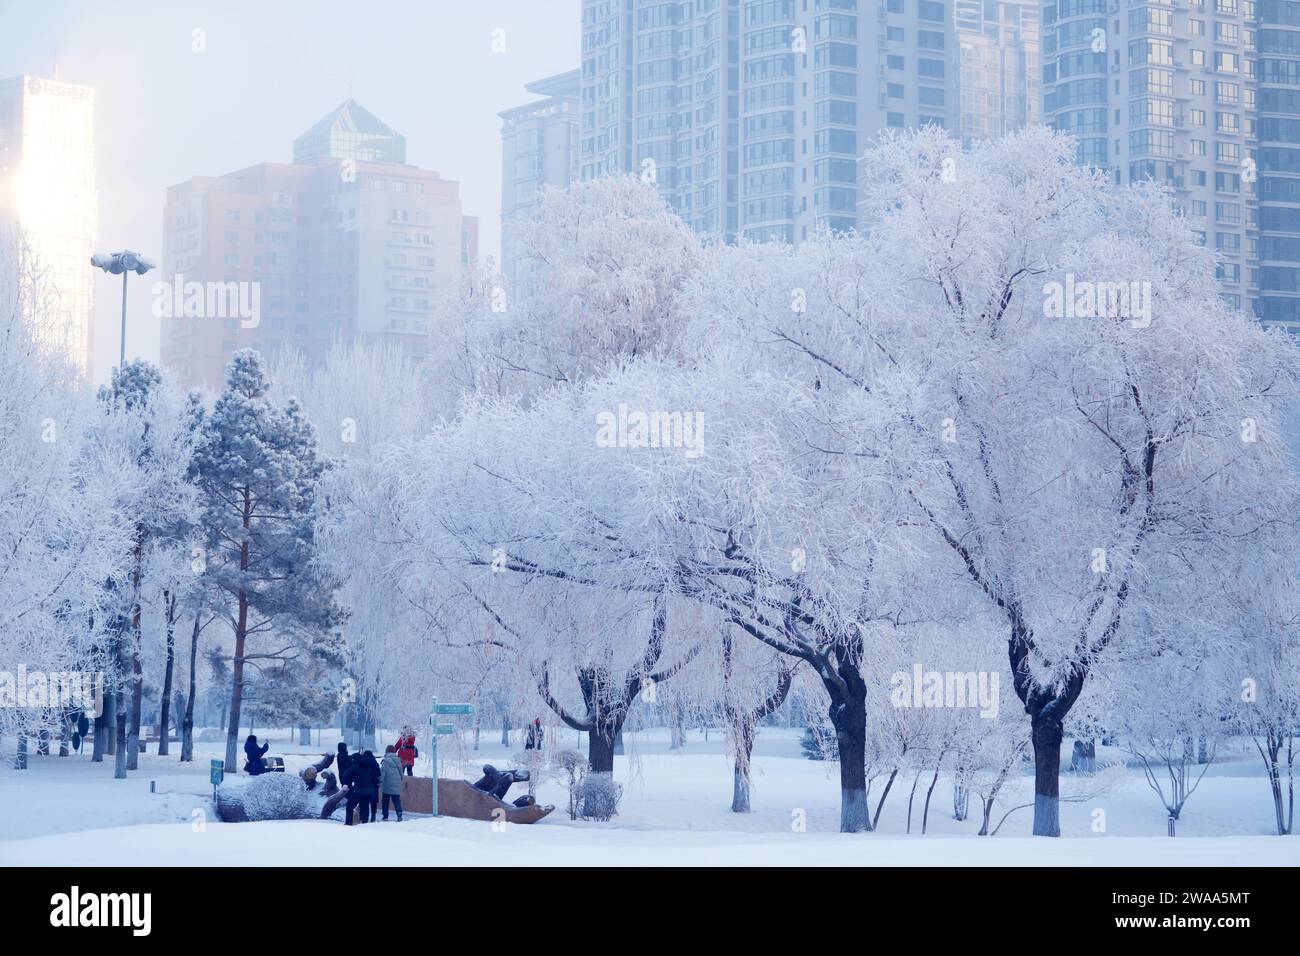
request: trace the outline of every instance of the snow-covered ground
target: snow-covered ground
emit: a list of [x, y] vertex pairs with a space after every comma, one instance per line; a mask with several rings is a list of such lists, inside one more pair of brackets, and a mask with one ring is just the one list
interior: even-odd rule
[[[223, 824], [213, 817], [207, 760], [221, 756], [221, 742], [197, 742], [194, 764], [144, 754], [139, 770], [126, 781], [112, 780], [112, 763], [94, 764], [83, 757], [32, 757], [29, 771], [0, 770], [0, 865], [232, 865], [301, 863], [323, 848], [335, 860], [364, 865], [578, 864], [715, 865], [812, 864], [839, 865], [1300, 865], [1300, 839], [1273, 837], [1272, 807], [1259, 760], [1241, 745], [1211, 769], [1184, 811], [1176, 839], [1167, 838], [1164, 811], [1137, 771], [1111, 792], [1062, 807], [1062, 840], [1029, 838], [1030, 810], [1014, 813], [996, 837], [977, 838], [978, 812], [962, 823], [952, 819], [952, 785], [941, 778], [933, 794], [926, 836], [918, 833], [928, 774], [917, 785], [911, 836], [905, 833], [911, 777], [897, 779], [875, 834], [839, 835], [837, 766], [800, 757], [797, 731], [765, 729], [756, 748], [752, 814], [730, 813], [731, 777], [720, 732], [692, 732], [683, 751], [671, 752], [664, 730], [628, 736], [628, 754], [615, 762], [625, 790], [621, 814], [608, 824], [568, 820], [565, 787], [553, 778], [539, 784], [538, 800], [558, 806], [554, 814], [535, 826], [503, 826], [457, 819], [410, 816], [404, 821], [345, 829], [338, 820]], [[515, 750], [485, 737], [477, 753], [444, 745], [442, 775], [472, 777], [484, 761], [507, 767]], [[271, 753], [283, 754], [291, 773], [338, 741], [328, 730], [319, 746], [286, 745], [289, 731], [270, 731]], [[995, 821], [1023, 795], [1027, 777], [1000, 804]], [[565, 731], [558, 744], [574, 747], [577, 736]]]

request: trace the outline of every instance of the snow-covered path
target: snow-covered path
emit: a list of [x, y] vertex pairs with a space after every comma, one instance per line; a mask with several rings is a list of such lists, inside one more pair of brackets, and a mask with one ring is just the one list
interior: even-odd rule
[[[221, 824], [212, 815], [206, 765], [221, 745], [199, 744], [193, 765], [147, 754], [129, 781], [114, 781], [110, 764], [95, 765], [83, 758], [34, 758], [28, 772], [0, 771], [0, 865], [308, 865], [324, 851], [332, 864], [383, 865], [540, 865], [1097, 865], [1300, 865], [1300, 839], [1273, 837], [1268, 787], [1246, 754], [1213, 767], [1188, 805], [1176, 839], [1168, 839], [1160, 806], [1139, 777], [1131, 774], [1127, 784], [1094, 800], [1062, 805], [1063, 840], [1030, 839], [1028, 810], [1013, 815], [996, 838], [977, 838], [978, 819], [952, 820], [950, 785], [941, 779], [931, 804], [927, 836], [918, 833], [927, 775], [917, 789], [912, 835], [904, 835], [911, 779], [896, 781], [876, 834], [838, 834], [838, 781], [835, 765], [800, 758], [796, 731], [764, 730], [755, 757], [754, 813], [730, 813], [731, 776], [716, 732], [707, 743], [694, 731], [684, 753], [671, 753], [661, 732], [651, 731], [629, 740], [631, 759], [618, 758], [618, 774], [626, 790], [621, 814], [608, 824], [567, 820], [564, 787], [552, 778], [540, 786], [538, 798], [559, 808], [537, 826], [494, 826], [472, 821], [410, 817], [406, 820], [345, 829], [338, 820]], [[479, 762], [509, 763], [511, 750], [485, 741], [482, 751], [465, 756], [464, 776]], [[275, 746], [294, 770], [320, 748]], [[995, 819], [1013, 802], [1011, 791]]]
[[[353, 828], [313, 820], [212, 826], [199, 834], [187, 824], [156, 824], [97, 830], [0, 843], [0, 864], [10, 866], [97, 865], [311, 865], [320, 854], [351, 865], [454, 866], [486, 865], [722, 865], [937, 866], [990, 865], [1077, 866], [1117, 865], [1208, 866], [1292, 866], [1300, 864], [1300, 841], [1278, 837], [1186, 838], [1149, 837], [1102, 840], [948, 837], [847, 836], [833, 833], [758, 834], [729, 831], [662, 831], [556, 821], [495, 831], [487, 823], [431, 818]], [[324, 839], [320, 828], [332, 826], [335, 830]]]

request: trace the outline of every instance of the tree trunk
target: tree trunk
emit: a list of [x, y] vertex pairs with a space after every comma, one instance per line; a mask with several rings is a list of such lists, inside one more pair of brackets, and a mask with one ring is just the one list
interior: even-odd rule
[[839, 751], [841, 790], [841, 832], [858, 832], [870, 829], [866, 799], [865, 746], [865, 711], [866, 687], [855, 661], [840, 659], [833, 664], [840, 680], [823, 680], [831, 697], [829, 715], [836, 732]]
[[175, 650], [174, 640], [176, 600], [174, 596], [164, 591], [164, 601], [166, 612], [166, 655], [164, 679], [161, 701], [159, 746], [157, 752], [160, 756], [169, 755], [168, 741], [170, 734], [171, 703]]
[[878, 828], [879, 818], [886, 800], [892, 788], [892, 786], [899, 772], [899, 768], [895, 767], [891, 772], [888, 778], [873, 816], [870, 822], [869, 829], [874, 830]]
[[59, 751], [58, 756], [63, 757], [69, 756], [70, 723], [66, 715], [61, 726]]
[[[117, 682], [119, 687], [114, 715], [113, 754], [115, 758], [114, 779], [125, 779], [127, 775], [129, 750], [127, 737], [130, 706], [130, 698], [123, 688], [128, 683], [120, 678]], [[116, 667], [118, 676], [122, 678], [129, 673], [130, 648], [129, 621], [120, 616], [118, 622]]]
[[622, 721], [621, 716], [616, 722], [608, 719], [603, 722], [604, 726], [592, 729], [588, 734], [589, 768], [591, 772], [612, 774], [614, 767], [614, 759], [615, 753], [614, 744], [621, 729]]
[[507, 748], [509, 745], [509, 736], [510, 726], [509, 715], [503, 712], [501, 718], [502, 722], [501, 739], [501, 744]]
[[127, 752], [129, 748], [127, 739], [128, 723], [128, 716], [127, 707], [119, 705], [116, 712], [115, 743], [115, 766], [114, 779], [123, 779], [127, 778]]
[[94, 739], [92, 747], [92, 762], [103, 762], [104, 755], [108, 752], [108, 743], [111, 732], [112, 721], [111, 713], [114, 708], [112, 691], [106, 688], [103, 693], [101, 713], [95, 717], [93, 722], [94, 732]]
[[928, 820], [928, 812], [933, 792], [940, 772], [937, 766], [934, 775], [927, 791], [923, 807], [922, 827], [921, 832], [924, 836], [926, 832]]
[[671, 713], [670, 750], [677, 751], [683, 749], [685, 745], [685, 728], [684, 721], [685, 717], [683, 709], [680, 704], [674, 703]]
[[131, 625], [131, 665], [132, 683], [127, 745], [127, 770], [138, 770], [143, 683], [142, 664], [142, 645], [140, 593], [143, 556], [143, 534], [137, 530], [137, 539], [134, 551], [134, 566], [132, 574], [133, 598]]
[[104, 753], [112, 753], [113, 728], [117, 709], [116, 698], [108, 688], [104, 688], [104, 708], [95, 719], [95, 743], [91, 750], [91, 763], [104, 763]]
[[919, 770], [915, 777], [909, 796], [907, 815], [906, 828], [905, 832], [910, 834], [915, 793], [921, 774]]
[[1063, 739], [1063, 729], [1061, 721], [1039, 709], [1031, 717], [1031, 727], [1035, 769], [1035, 789], [1033, 835], [1060, 837], [1059, 814], [1059, 792], [1060, 746]]
[[40, 755], [48, 756], [50, 752], [50, 735], [48, 729], [43, 728], [38, 732], [37, 739], [37, 754]]
[[[247, 635], [249, 603], [247, 590], [241, 586], [238, 595], [238, 610], [235, 629], [235, 647], [232, 665], [232, 682], [225, 759], [226, 773], [236, 773], [239, 725], [241, 717], [245, 647]], [[242, 524], [244, 535], [240, 550], [240, 574], [246, 574], [249, 568], [251, 555], [251, 544], [248, 533], [251, 527], [252, 503], [250, 490], [246, 486], [242, 493]]]
[[181, 762], [193, 762], [193, 734], [196, 691], [196, 666], [199, 637], [201, 629], [200, 622], [201, 612], [196, 612], [191, 642], [189, 666], [188, 693], [182, 725], [181, 742]]
[[733, 798], [731, 810], [736, 813], [751, 813], [751, 803], [750, 798], [751, 786], [750, 771], [754, 734], [753, 727], [741, 726], [736, 737], [736, 751], [733, 776]]
[[[236, 623], [234, 653], [232, 667], [232, 684], [225, 756], [226, 772], [232, 774], [237, 772], [238, 737], [241, 720], [244, 663], [248, 605], [246, 592], [241, 588], [239, 595], [238, 617]], [[247, 543], [243, 547], [247, 552]]]
[[750, 792], [750, 780], [747, 770], [743, 769], [737, 761], [733, 776], [733, 799], [731, 807], [732, 812], [739, 813], [751, 813]]

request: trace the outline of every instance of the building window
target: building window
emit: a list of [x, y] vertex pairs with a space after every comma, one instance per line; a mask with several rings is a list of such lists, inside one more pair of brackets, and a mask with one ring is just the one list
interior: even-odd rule
[[918, 0], [918, 19], [941, 23], [945, 21], [945, 14], [944, 3], [933, 0]]

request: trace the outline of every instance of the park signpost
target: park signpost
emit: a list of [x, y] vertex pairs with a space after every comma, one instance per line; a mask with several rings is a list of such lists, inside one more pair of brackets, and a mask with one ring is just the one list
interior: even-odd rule
[[224, 777], [224, 760], [212, 759], [210, 762], [210, 781], [214, 789], [214, 801], [216, 800], [217, 794], [217, 789], [222, 782]]
[[455, 703], [439, 704], [435, 696], [432, 700], [429, 722], [431, 734], [432, 783], [431, 788], [432, 815], [436, 817], [439, 813], [438, 798], [438, 736], [454, 733], [455, 728], [453, 724], [439, 722], [441, 717], [470, 715], [474, 713], [474, 705], [466, 703]]

